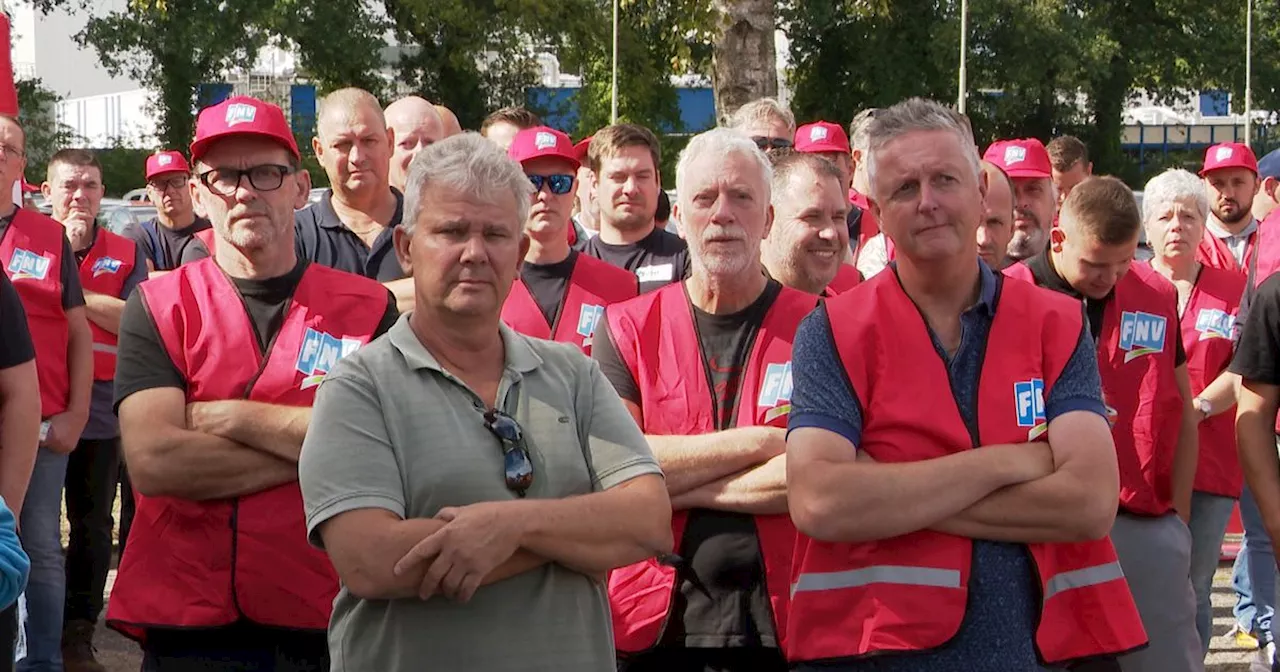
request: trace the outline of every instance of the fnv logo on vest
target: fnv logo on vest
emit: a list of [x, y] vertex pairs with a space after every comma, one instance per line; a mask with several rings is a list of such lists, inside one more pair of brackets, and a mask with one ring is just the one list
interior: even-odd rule
[[251, 105], [239, 103], [228, 106], [225, 117], [225, 123], [229, 128], [241, 123], [253, 123], [256, 117], [256, 108]]
[[761, 386], [757, 404], [759, 408], [769, 409], [766, 413], [764, 419], [765, 424], [789, 413], [791, 409], [790, 401], [792, 390], [792, 374], [791, 361], [780, 364], [771, 364], [767, 366], [763, 382]]
[[1167, 330], [1167, 323], [1164, 317], [1142, 312], [1124, 312], [1122, 316], [1119, 347], [1127, 352], [1123, 361], [1127, 363], [1141, 356], [1163, 351]]
[[588, 304], [583, 304], [580, 309], [576, 332], [584, 338], [588, 340], [592, 338], [596, 329], [598, 322], [604, 314], [604, 306]]
[[44, 280], [47, 276], [51, 262], [49, 258], [21, 248], [16, 248], [9, 264], [8, 269], [12, 281], [27, 279]]
[[1200, 333], [1199, 340], [1207, 340], [1216, 338], [1233, 339], [1236, 322], [1236, 317], [1220, 310], [1214, 309], [1202, 309], [1197, 316], [1195, 330]]
[[1004, 163], [1008, 165], [1024, 161], [1026, 158], [1026, 148], [1019, 146], [1010, 146], [1005, 149], [1004, 159]]
[[296, 369], [305, 376], [299, 388], [305, 390], [319, 385], [328, 373], [339, 360], [357, 350], [361, 345], [359, 339], [337, 338], [323, 332], [308, 328], [297, 358]]
[[108, 257], [100, 257], [93, 265], [91, 271], [94, 278], [107, 273], [116, 274], [121, 268], [124, 261]]
[[1042, 379], [1036, 378], [1028, 381], [1016, 382], [1014, 388], [1017, 422], [1018, 426], [1031, 428], [1028, 434], [1028, 441], [1034, 441], [1048, 430], [1044, 396], [1044, 383]]

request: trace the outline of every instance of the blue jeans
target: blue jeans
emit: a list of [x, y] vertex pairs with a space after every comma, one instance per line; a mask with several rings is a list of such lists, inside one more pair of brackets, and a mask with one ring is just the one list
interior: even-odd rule
[[65, 592], [65, 570], [60, 528], [63, 485], [69, 456], [58, 454], [45, 448], [39, 448], [21, 515], [21, 540], [31, 560], [31, 569], [26, 591], [28, 615], [25, 627], [27, 656], [17, 663], [17, 672], [63, 672], [63, 663], [61, 649]]
[[1190, 573], [1197, 604], [1196, 625], [1204, 653], [1208, 654], [1212, 633], [1212, 614], [1211, 599], [1213, 578], [1220, 559], [1222, 542], [1236, 500], [1232, 498], [1196, 491], [1193, 494], [1189, 527], [1192, 535], [1191, 568]]
[[1275, 641], [1272, 630], [1272, 619], [1274, 612], [1276, 584], [1276, 563], [1270, 539], [1262, 521], [1261, 515], [1247, 485], [1240, 499], [1241, 518], [1244, 530], [1243, 544], [1233, 569], [1232, 584], [1238, 598], [1234, 610], [1236, 621], [1241, 628], [1252, 633], [1264, 644]]

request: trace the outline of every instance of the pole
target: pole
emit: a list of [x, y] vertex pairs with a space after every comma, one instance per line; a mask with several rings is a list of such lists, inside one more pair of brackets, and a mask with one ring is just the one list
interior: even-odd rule
[[961, 7], [960, 57], [958, 79], [958, 98], [957, 111], [962, 114], [966, 114], [967, 64], [967, 35], [968, 13], [968, 0], [962, 0]]
[[618, 30], [619, 0], [613, 0], [612, 67], [611, 98], [611, 124], [616, 124], [618, 115]]
[[1247, 0], [1246, 29], [1246, 71], [1245, 94], [1245, 144], [1252, 146], [1252, 125], [1251, 116], [1252, 96], [1251, 83], [1252, 57], [1252, 14], [1253, 0]]

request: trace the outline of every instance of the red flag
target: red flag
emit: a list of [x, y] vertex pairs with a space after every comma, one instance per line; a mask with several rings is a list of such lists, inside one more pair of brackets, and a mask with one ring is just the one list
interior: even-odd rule
[[19, 111], [18, 101], [13, 72], [11, 48], [11, 22], [7, 13], [0, 12], [0, 114], [17, 115]]

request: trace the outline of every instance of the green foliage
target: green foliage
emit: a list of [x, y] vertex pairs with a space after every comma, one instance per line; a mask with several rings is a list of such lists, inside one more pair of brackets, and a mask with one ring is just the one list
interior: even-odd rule
[[145, 164], [150, 151], [143, 149], [135, 149], [124, 146], [117, 140], [112, 146], [100, 150], [96, 153], [102, 168], [103, 183], [109, 197], [119, 197], [131, 190], [145, 186]]
[[71, 127], [56, 121], [55, 106], [58, 100], [57, 94], [47, 89], [39, 79], [26, 79], [15, 82], [20, 113], [19, 118], [25, 131], [26, 141], [25, 149], [27, 162], [24, 176], [28, 182], [39, 184], [45, 180], [46, 164], [55, 152], [62, 148], [77, 144], [77, 139]]

